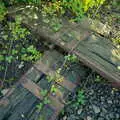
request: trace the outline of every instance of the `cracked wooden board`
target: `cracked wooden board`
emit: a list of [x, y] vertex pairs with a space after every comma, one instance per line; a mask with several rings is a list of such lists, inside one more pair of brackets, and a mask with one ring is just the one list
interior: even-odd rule
[[[44, 74], [49, 75], [55, 76], [56, 75], [56, 71], [63, 65], [65, 59], [63, 55], [62, 55], [58, 52], [54, 50], [50, 51], [47, 51], [45, 52], [43, 57], [37, 62], [36, 63], [35, 65], [34, 63], [34, 67], [38, 70], [39, 70], [44, 73]], [[87, 74], [87, 69], [86, 71], [82, 65], [81, 66], [79, 69], [80, 74], [79, 72], [78, 74], [80, 75], [75, 77], [78, 77], [79, 79], [70, 80], [70, 78], [68, 78], [65, 74], [64, 76], [65, 71], [61, 71], [62, 73], [61, 78], [62, 76], [63, 80], [62, 82], [58, 82], [56, 83], [64, 87], [70, 91], [74, 91], [74, 90], [79, 83], [80, 83], [80, 79], [84, 79], [83, 76], [85, 76], [86, 72]], [[71, 73], [70, 73], [70, 74], [74, 75]], [[71, 67], [70, 69], [72, 69]], [[79, 68], [79, 65], [78, 66]]]
[[[70, 23], [64, 20], [60, 19], [60, 24], [63, 26], [56, 32], [55, 32], [52, 30], [51, 23], [55, 21], [51, 18], [47, 18], [43, 16], [37, 11], [36, 12], [35, 8], [31, 9], [31, 12], [28, 8], [23, 11], [19, 12], [16, 12], [16, 16], [17, 15], [21, 15], [23, 19], [25, 25], [37, 36], [41, 38], [43, 38], [49, 42], [50, 42], [62, 48], [66, 51], [71, 51], [72, 42], [73, 44], [77, 43], [78, 40], [79, 42], [79, 44], [74, 51], [73, 49], [72, 53], [76, 54], [79, 58], [79, 60], [92, 69], [93, 69], [96, 71], [105, 78], [112, 82], [120, 83], [120, 68], [119, 70], [120, 64], [120, 48], [115, 47], [111, 41], [110, 40], [93, 33], [92, 35], [90, 32], [89, 37], [84, 38], [83, 35], [89, 33], [84, 28], [79, 25], [81, 24], [76, 24]], [[27, 17], [26, 18], [27, 11], [32, 13], [31, 16]], [[100, 30], [105, 27], [104, 25], [101, 29], [101, 27], [99, 27], [97, 28], [97, 34], [99, 31], [98, 29], [99, 28], [100, 28]], [[45, 19], [49, 19], [49, 23], [45, 23]], [[104, 32], [103, 31], [98, 34], [104, 34]], [[83, 23], [80, 23], [84, 26], [83, 24], [85, 24], [85, 20]], [[57, 20], [60, 18], [56, 18]], [[14, 17], [15, 15], [15, 14], [13, 15]], [[97, 23], [98, 22], [94, 23], [97, 24]], [[101, 24], [97, 25], [100, 26], [100, 25]]]
[[[46, 120], [55, 120], [59, 113], [63, 108], [65, 104], [68, 94], [69, 96], [70, 91], [63, 87], [59, 85], [55, 86], [57, 87], [57, 93], [53, 95], [54, 94], [50, 93], [48, 95], [49, 100], [50, 98], [51, 103], [44, 106], [41, 112], [39, 112], [39, 111], [36, 107], [37, 104], [42, 103], [43, 97], [40, 91], [43, 90], [49, 90], [48, 82], [45, 75], [44, 74], [33, 67], [31, 67], [26, 73], [19, 81], [12, 92], [12, 93], [6, 96], [6, 100], [2, 98], [2, 102], [0, 104], [0, 120], [9, 119], [7, 120], [12, 120], [13, 118], [17, 120], [19, 119], [34, 120], [36, 117], [36, 120], [41, 119], [39, 118]], [[45, 54], [42, 60], [43, 62], [44, 60], [44, 65], [47, 61], [49, 67], [52, 69], [57, 70], [61, 65], [64, 59], [63, 55], [55, 51], [48, 51], [43, 54]], [[81, 65], [80, 67], [79, 65], [78, 71], [75, 72], [73, 77], [70, 76], [70, 78], [68, 76], [69, 79], [71, 78], [74, 83], [78, 77], [82, 77], [79, 74], [79, 72], [83, 70]], [[66, 71], [66, 76], [67, 76], [72, 75], [70, 72], [69, 75]], [[49, 114], [48, 114], [44, 111], [49, 111]], [[73, 69], [77, 70], [76, 67]], [[84, 72], [83, 75], [85, 75]]]
[[[55, 71], [54, 71], [49, 68], [44, 64], [40, 61], [38, 61], [37, 64], [34, 65], [36, 69], [40, 70], [42, 72], [47, 75], [51, 76], [55, 76], [56, 72], [55, 74]], [[58, 82], [56, 83], [66, 88], [71, 91], [73, 91], [76, 87], [76, 85], [69, 81], [64, 78], [63, 79], [63, 81], [62, 82]], [[60, 76], [62, 77], [64, 76]]]
[[14, 92], [9, 96], [6, 98], [10, 101], [9, 102], [8, 104], [4, 106], [4, 104], [0, 104], [0, 120], [2, 120], [6, 118], [6, 119], [10, 118], [8, 117], [11, 116], [12, 111], [13, 113], [13, 108], [14, 108], [18, 105], [20, 104], [18, 103], [22, 102], [20, 101], [24, 99], [24, 98], [28, 93], [28, 91], [19, 85], [17, 87], [16, 85]]
[[[31, 119], [27, 117], [29, 116], [33, 116], [28, 112], [32, 112], [32, 109], [36, 109], [36, 112], [39, 111], [39, 110], [35, 108], [37, 104], [39, 104], [41, 100], [42, 103], [43, 96], [41, 96], [38, 92], [40, 92], [40, 87], [31, 81], [24, 78], [24, 83], [22, 80], [21, 82], [21, 86], [19, 83], [18, 87], [17, 85], [13, 93], [8, 98], [9, 102], [5, 104], [5, 103], [0, 104], [0, 120], [8, 119], [9, 120], [16, 119], [14, 120], [23, 119]], [[46, 111], [47, 111], [49, 107], [52, 111], [52, 113], [49, 117], [49, 120], [54, 120], [57, 116], [59, 112], [63, 109], [64, 105], [65, 104], [60, 103], [56, 98], [50, 95], [48, 95], [49, 100], [50, 98], [51, 103], [47, 105], [44, 106]], [[38, 118], [37, 119], [42, 116], [43, 116], [47, 119], [44, 120], [48, 120], [47, 114], [39, 114]], [[30, 113], [34, 115], [36, 113]], [[55, 118], [51, 117], [51, 116], [55, 116], [53, 117]], [[42, 109], [41, 112], [43, 111]], [[32, 90], [31, 88], [32, 86]], [[38, 90], [39, 87], [39, 91]]]
[[[24, 17], [28, 17], [24, 19], [28, 19], [35, 22], [34, 25], [34, 27], [40, 24], [41, 20], [40, 21], [39, 17], [41, 17], [43, 20], [45, 16], [43, 18], [40, 13], [41, 13], [41, 8], [35, 7], [37, 6], [29, 5], [18, 5], [20, 6], [10, 7], [8, 10], [8, 14], [10, 14], [15, 15], [16, 13], [20, 15], [22, 12], [23, 16]], [[84, 29], [88, 29], [104, 36], [109, 36], [111, 29], [111, 27], [109, 25], [101, 23], [100, 21], [92, 19], [85, 17], [86, 18], [82, 19], [80, 23], [79, 22], [79, 26], [78, 24], [73, 24], [74, 28], [78, 28], [82, 27]], [[67, 27], [69, 26], [68, 22], [66, 22]], [[39, 21], [38, 23], [38, 18], [39, 20]], [[47, 23], [46, 20], [45, 23]]]
[[[25, 75], [20, 81], [18, 85], [19, 86], [16, 86], [13, 93], [9, 96], [7, 98], [9, 101], [7, 103], [3, 102], [0, 104], [0, 120], [9, 119], [7, 120], [12, 120], [14, 118], [15, 120], [22, 119], [31, 119], [27, 117], [32, 115], [29, 114], [29, 112], [32, 112], [32, 109], [36, 109], [36, 113], [38, 110], [34, 107], [41, 101], [42, 103], [43, 97], [40, 93], [40, 92], [42, 89], [36, 84], [30, 80], [26, 78], [25, 79]], [[39, 116], [45, 116], [43, 117], [47, 119], [45, 119], [43, 120], [48, 120], [49, 117], [49, 119], [50, 120], [54, 120], [56, 116], [57, 118], [58, 113], [61, 111], [64, 106], [64, 104], [60, 103], [55, 97], [50, 94], [48, 94], [48, 98], [49, 98], [51, 102], [47, 105], [44, 106], [46, 111], [47, 111], [49, 107], [52, 111], [52, 114], [48, 117], [46, 117], [48, 115], [46, 114], [39, 114]], [[40, 113], [43, 111], [42, 109]], [[54, 116], [54, 118], [52, 117], [50, 116]], [[6, 99], [1, 99], [4, 100]]]

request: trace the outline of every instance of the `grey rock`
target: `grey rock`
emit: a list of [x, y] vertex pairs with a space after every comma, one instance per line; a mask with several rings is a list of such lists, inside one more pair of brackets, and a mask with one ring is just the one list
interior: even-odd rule
[[107, 111], [103, 106], [102, 111], [102, 113], [107, 113]]
[[105, 102], [101, 102], [101, 105], [105, 104], [103, 103]]
[[117, 112], [118, 109], [115, 107], [113, 111], [116, 112]]
[[118, 113], [114, 116], [118, 119], [120, 119], [120, 115]]
[[87, 120], [92, 120], [92, 117], [88, 116], [87, 115]]
[[105, 101], [104, 97], [101, 96], [100, 100], [101, 98], [101, 102], [104, 102]]
[[89, 93], [89, 95], [93, 95], [94, 94], [94, 90], [91, 90]]
[[107, 100], [108, 104], [112, 104], [112, 100], [108, 100], [108, 102]]
[[99, 117], [98, 120], [104, 120], [104, 118], [103, 117]]
[[71, 114], [67, 119], [68, 120], [74, 120], [78, 119], [77, 115], [76, 117], [75, 114]]
[[100, 114], [100, 117], [104, 117], [105, 115], [104, 111], [103, 113], [102, 111]]
[[94, 105], [93, 104], [93, 109], [96, 114], [99, 113], [100, 113], [100, 108], [98, 106]]
[[88, 106], [89, 109], [92, 109], [92, 106]]
[[109, 115], [106, 115], [105, 118], [106, 120], [110, 120]]
[[114, 117], [114, 113], [110, 113], [109, 116], [110, 119], [113, 119]]
[[78, 116], [79, 115], [82, 113], [82, 109], [79, 109], [77, 112]]
[[67, 116], [65, 116], [64, 115], [63, 120], [67, 120]]

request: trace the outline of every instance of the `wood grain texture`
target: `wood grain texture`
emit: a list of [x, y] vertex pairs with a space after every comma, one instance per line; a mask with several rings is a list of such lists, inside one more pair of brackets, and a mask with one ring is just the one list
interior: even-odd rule
[[[108, 30], [108, 34], [109, 34], [109, 29], [106, 28], [105, 26], [97, 21], [98, 22], [92, 22], [92, 24], [91, 26], [90, 21], [88, 24], [88, 20], [81, 20], [83, 21], [79, 24], [74, 23], [70, 23], [64, 19], [62, 18], [56, 18], [56, 21], [58, 21], [58, 19], [62, 27], [56, 32], [54, 32], [51, 25], [54, 21], [50, 16], [50, 18], [48, 17], [43, 16], [40, 11], [33, 7], [34, 8], [27, 8], [22, 11], [16, 12], [16, 14], [12, 14], [14, 17], [17, 13], [17, 15], [21, 15], [22, 20], [23, 18], [23, 23], [37, 36], [55, 44], [59, 46], [65, 50], [69, 52], [72, 48], [72, 42], [73, 44], [73, 45], [79, 43], [79, 44], [76, 49], [71, 52], [74, 53], [79, 57], [79, 60], [88, 66], [92, 69], [96, 70], [98, 73], [107, 79], [113, 82], [120, 82], [120, 70], [118, 69], [120, 65], [120, 48], [116, 48], [110, 40], [100, 36], [98, 34], [94, 34], [96, 32], [97, 33], [106, 35], [107, 33], [106, 31]], [[86, 34], [87, 34], [87, 29], [89, 33], [90, 33], [89, 37], [87, 38], [82, 39], [85, 33]], [[47, 23], [45, 23], [45, 19], [47, 19], [50, 21]], [[89, 29], [95, 29], [91, 31], [94, 31], [93, 34], [89, 31], [91, 30]], [[97, 28], [93, 28], [97, 26], [99, 26]], [[87, 28], [86, 27], [83, 27], [87, 25]]]

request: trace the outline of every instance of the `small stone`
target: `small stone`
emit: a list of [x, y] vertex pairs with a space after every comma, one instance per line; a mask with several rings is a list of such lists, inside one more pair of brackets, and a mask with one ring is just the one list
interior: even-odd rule
[[92, 106], [88, 106], [89, 109], [92, 109]]
[[65, 116], [64, 115], [63, 120], [67, 120], [67, 116]]
[[20, 69], [24, 67], [24, 62], [21, 62], [18, 66], [19, 70]]
[[78, 116], [79, 115], [82, 113], [82, 109], [79, 109], [77, 112]]
[[69, 120], [77, 120], [78, 118], [79, 117], [74, 114], [72, 114], [66, 119]]
[[108, 100], [108, 102], [107, 100], [108, 104], [112, 104], [112, 100]]
[[89, 116], [87, 116], [87, 120], [91, 120], [93, 119]]
[[101, 102], [104, 102], [105, 101], [104, 97], [99, 98], [101, 99]]
[[115, 115], [117, 119], [120, 118], [120, 115], [118, 114]]
[[101, 105], [105, 104], [103, 103], [105, 102], [101, 102]]
[[120, 70], [120, 66], [116, 67], [119, 69], [117, 70]]
[[89, 95], [93, 95], [94, 94], [94, 90], [91, 90], [89, 93]]
[[59, 43], [64, 46], [66, 44], [63, 42]]
[[21, 117], [24, 118], [25, 118], [24, 114], [21, 114]]
[[102, 111], [100, 114], [100, 117], [104, 117], [105, 115]]
[[0, 92], [4, 95], [8, 93], [7, 92], [10, 90], [8, 89], [4, 89]]
[[109, 115], [106, 115], [105, 118], [106, 120], [110, 120]]
[[56, 96], [56, 93], [54, 92], [52, 92], [52, 96]]
[[114, 118], [114, 113], [110, 113], [109, 117], [112, 119]]
[[100, 108], [94, 105], [93, 104], [93, 109], [96, 114], [100, 112]]
[[107, 113], [107, 111], [103, 106], [102, 111], [103, 113]]
[[103, 119], [105, 118], [102, 117], [98, 118], [98, 120], [105, 120]]

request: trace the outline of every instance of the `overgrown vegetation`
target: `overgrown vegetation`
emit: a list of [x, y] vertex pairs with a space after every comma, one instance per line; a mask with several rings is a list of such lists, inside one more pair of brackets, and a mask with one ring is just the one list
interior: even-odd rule
[[[64, 57], [64, 61], [62, 65], [58, 68], [54, 74], [55, 75], [51, 74], [47, 75], [46, 80], [47, 78], [48, 83], [50, 84], [49, 89], [50, 90], [45, 90], [47, 89], [40, 91], [40, 95], [44, 96], [43, 97], [42, 103], [40, 100], [40, 103], [36, 106], [39, 111], [41, 111], [43, 109], [44, 105], [49, 104], [50, 102], [50, 98], [49, 100], [47, 95], [50, 94], [54, 95], [52, 96], [59, 94], [59, 91], [58, 84], [64, 81], [64, 77], [61, 75], [62, 73], [63, 68], [66, 67], [67, 64], [72, 64], [70, 63], [76, 62], [78, 61], [77, 56], [76, 57], [73, 53], [72, 55], [69, 54]], [[75, 105], [77, 106], [83, 104], [84, 104], [85, 101], [84, 100], [85, 96], [84, 95], [83, 90], [80, 90], [78, 93], [78, 97], [76, 102]], [[65, 104], [67, 104], [71, 102], [70, 100], [68, 103]]]
[[69, 54], [65, 56], [65, 60], [67, 60], [69, 62], [74, 62], [78, 61], [78, 59], [76, 55], [72, 54], [73, 55]]
[[6, 15], [7, 11], [7, 10], [3, 2], [0, 1], [0, 21], [2, 21], [3, 20], [5, 15]]
[[0, 73], [1, 73], [0, 77], [2, 84], [7, 83], [11, 83], [14, 79], [15, 81], [15, 72], [12, 76], [11, 74], [11, 78], [9, 75], [6, 74], [10, 74], [9, 71], [9, 69], [15, 69], [11, 66], [14, 64], [17, 65], [16, 68], [16, 69], [20, 69], [24, 68], [25, 63], [27, 62], [32, 63], [37, 60], [41, 57], [41, 53], [37, 50], [35, 45], [31, 42], [31, 44], [27, 36], [30, 36], [30, 32], [25, 28], [21, 26], [21, 21], [19, 17], [17, 17], [15, 21], [16, 22], [7, 22], [7, 23], [4, 28], [4, 31], [1, 33], [2, 37], [0, 43]]
[[[77, 17], [74, 18], [76, 19], [74, 20], [79, 21], [83, 16], [89, 9], [95, 7], [93, 8], [97, 8], [97, 7], [105, 2], [105, 0], [52, 0], [48, 1], [40, 0], [15, 0], [5, 1], [3, 0], [6, 6], [7, 5], [12, 5], [18, 3], [23, 3], [34, 4], [43, 6], [43, 12], [44, 10], [47, 14], [54, 15], [62, 15], [66, 13], [67, 11], [71, 11], [72, 15]], [[1, 5], [3, 6], [3, 1]]]
[[[42, 54], [38, 49], [36, 43], [36, 41], [31, 40], [31, 35], [29, 30], [24, 27], [21, 23], [21, 20], [19, 16], [16, 18], [14, 22], [12, 21], [3, 21], [5, 16], [7, 13], [7, 9], [5, 6], [16, 4], [24, 3], [38, 5], [42, 6], [42, 13], [46, 14], [53, 17], [52, 19], [52, 23], [50, 25], [51, 29], [55, 32], [58, 32], [62, 26], [60, 22], [60, 20], [56, 19], [56, 16], [62, 16], [67, 15], [69, 19], [78, 22], [82, 19], [81, 18], [85, 16], [88, 12], [88, 11], [92, 9], [92, 13], [94, 12], [96, 15], [96, 12], [100, 6], [104, 4], [105, 0], [50, 0], [46, 1], [42, 0], [11, 0], [7, 2], [5, 2], [5, 0], [2, 1], [4, 2], [0, 2], [0, 23], [5, 22], [4, 26], [4, 30], [1, 32], [0, 45], [0, 87], [3, 88], [3, 87], [12, 83], [16, 80], [17, 76], [17, 70], [21, 70], [24, 69], [25, 64], [31, 64], [35, 62], [41, 58]], [[76, 62], [79, 59], [74, 54], [69, 54], [64, 57], [64, 61], [62, 66], [57, 70], [54, 76], [51, 74], [46, 77], [48, 83], [52, 83], [49, 89], [49, 91], [45, 90], [40, 91], [40, 93], [43, 97], [43, 100], [36, 106], [39, 111], [44, 107], [44, 105], [48, 104], [51, 102], [47, 95], [48, 95], [48, 92], [54, 96], [55, 95], [56, 95], [58, 90], [57, 83], [64, 81], [64, 77], [61, 76], [61, 72], [63, 68], [67, 66], [67, 64]], [[71, 102], [75, 108], [81, 105], [84, 105], [85, 101], [85, 94], [83, 89], [79, 89], [77, 93], [74, 101], [68, 101], [68, 106]], [[116, 43], [119, 44], [120, 42], [119, 36], [118, 35], [115, 39], [111, 39]], [[101, 77], [97, 75], [95, 81], [96, 82], [100, 82], [102, 81]], [[49, 19], [44, 19], [43, 22], [45, 23], [49, 23]]]
[[98, 6], [102, 5], [105, 1], [106, 0], [52, 0], [50, 1], [46, 4], [43, 4], [44, 8], [43, 6], [43, 11], [44, 11], [48, 14], [53, 15], [57, 15], [55, 14], [60, 15], [62, 15], [68, 12], [69, 11], [71, 11], [71, 15], [74, 16], [74, 21], [80, 21], [80, 20], [88, 10], [92, 8], [96, 8], [97, 10]]
[[[2, 78], [4, 82], [6, 79], [8, 66], [9, 66], [17, 61], [19, 61], [18, 68], [19, 69], [23, 68], [26, 61], [32, 63], [37, 60], [41, 57], [41, 53], [37, 50], [36, 46], [26, 38], [30, 35], [30, 33], [26, 28], [22, 27], [21, 26], [21, 22], [18, 17], [15, 22], [7, 22], [6, 26], [5, 27], [5, 32], [2, 33], [2, 39], [0, 42], [0, 70], [2, 74]], [[102, 5], [104, 4], [105, 0], [50, 0], [46, 1], [42, 0], [13, 0], [5, 1], [7, 0], [3, 0], [1, 1], [0, 2], [0, 21], [2, 22], [4, 19], [4, 17], [7, 13], [7, 8], [4, 6], [11, 6], [11, 5], [24, 3], [29, 4], [33, 4], [42, 6], [42, 12], [49, 15], [54, 16], [53, 19], [53, 23], [51, 24], [50, 25], [54, 32], [57, 32], [62, 26], [60, 22], [55, 18], [56, 16], [67, 15], [71, 20], [71, 18], [75, 21], [80, 21], [81, 19], [88, 11], [93, 9], [94, 14], [98, 8]], [[65, 56], [65, 59], [70, 62], [72, 61], [72, 62], [76, 61], [77, 57], [73, 55], [67, 55], [69, 56]], [[111, 40], [116, 43], [119, 44], [120, 42], [119, 36], [118, 36]], [[50, 21], [45, 19], [44, 22], [48, 23]], [[14, 78], [11, 79], [14, 80]]]
[[37, 5], [41, 3], [41, 0], [2, 0], [6, 6], [12, 5], [20, 3], [31, 4], [36, 4]]

